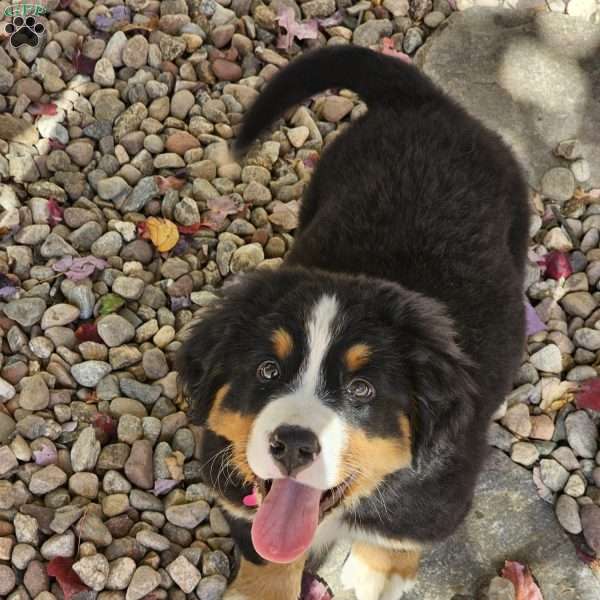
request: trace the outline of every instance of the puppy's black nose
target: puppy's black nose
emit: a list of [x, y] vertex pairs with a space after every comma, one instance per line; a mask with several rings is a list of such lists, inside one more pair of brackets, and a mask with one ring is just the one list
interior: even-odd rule
[[311, 431], [303, 427], [288, 425], [281, 425], [270, 435], [270, 451], [273, 457], [284, 469], [288, 475], [292, 475], [300, 469], [308, 465], [314, 461], [320, 452], [320, 445], [317, 436]]

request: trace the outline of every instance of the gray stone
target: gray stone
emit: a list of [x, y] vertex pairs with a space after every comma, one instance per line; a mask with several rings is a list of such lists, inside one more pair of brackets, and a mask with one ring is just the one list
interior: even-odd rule
[[201, 574], [185, 556], [181, 555], [168, 565], [166, 569], [170, 576], [180, 589], [187, 594], [190, 594], [198, 584], [201, 578]]
[[587, 413], [583, 410], [579, 410], [568, 415], [565, 421], [568, 442], [571, 447], [578, 456], [585, 458], [593, 458], [598, 448], [598, 444], [597, 440], [598, 432], [597, 428]]
[[38, 322], [46, 309], [46, 304], [41, 298], [22, 298], [7, 303], [3, 308], [4, 313], [8, 318], [12, 319], [24, 327], [29, 327]]
[[385, 19], [381, 20], [370, 20], [358, 26], [353, 33], [353, 41], [356, 45], [363, 46], [372, 46], [377, 44], [382, 37], [390, 36], [393, 31], [393, 26], [390, 20]]
[[135, 330], [131, 323], [119, 315], [115, 314], [109, 314], [98, 321], [98, 334], [107, 346], [112, 347], [119, 346], [133, 339], [135, 335]]
[[562, 490], [568, 479], [569, 475], [568, 471], [554, 459], [542, 459], [540, 462], [540, 475], [543, 482], [549, 489], [555, 492]]
[[126, 600], [139, 600], [154, 590], [160, 584], [161, 580], [159, 573], [150, 567], [144, 565], [138, 567], [135, 571], [127, 589]]
[[566, 531], [575, 535], [581, 533], [582, 527], [579, 511], [579, 507], [577, 501], [573, 498], [564, 494], [558, 498], [555, 508], [557, 518], [559, 522]]
[[72, 565], [73, 570], [77, 573], [84, 584], [96, 591], [101, 591], [105, 587], [109, 573], [109, 564], [107, 559], [101, 554], [94, 554], [90, 556], [85, 556]]
[[[573, 138], [579, 139], [582, 153], [590, 164], [591, 176], [589, 186], [600, 187], [600, 126], [600, 105], [592, 101], [597, 86], [600, 63], [600, 30], [596, 24], [553, 12], [492, 9], [480, 7], [461, 12], [454, 12], [440, 29], [431, 35], [417, 54], [416, 62], [428, 75], [471, 113], [505, 138], [523, 163], [532, 187], [540, 189], [542, 176], [552, 168], [564, 166], [553, 152], [559, 142]], [[561, 190], [560, 199], [566, 199], [567, 188]]]
[[93, 360], [89, 360], [73, 365], [71, 368], [71, 373], [74, 379], [82, 386], [93, 388], [99, 383], [101, 379], [110, 373], [112, 369], [110, 365], [103, 361]]
[[[477, 487], [471, 512], [466, 521], [449, 539], [426, 552], [416, 588], [405, 596], [403, 600], [433, 600], [450, 599], [462, 594], [468, 599], [479, 597], [481, 582], [489, 582], [508, 558], [517, 557], [529, 565], [540, 587], [545, 600], [596, 600], [600, 595], [600, 582], [595, 578], [590, 569], [577, 558], [573, 545], [557, 521], [552, 507], [539, 499], [531, 479], [531, 473], [516, 465], [500, 452], [493, 451]], [[336, 600], [355, 600], [352, 594], [343, 590], [339, 580], [339, 570], [348, 550], [346, 545], [340, 544], [331, 555], [320, 573], [332, 588]]]
[[554, 344], [548, 344], [530, 357], [530, 361], [533, 366], [540, 371], [559, 374], [562, 370], [562, 359], [560, 349]]
[[75, 472], [88, 471], [92, 471], [94, 468], [101, 450], [101, 446], [99, 441], [97, 441], [94, 427], [90, 426], [85, 428], [79, 435], [71, 449], [71, 464]]
[[128, 197], [118, 204], [118, 207], [123, 213], [140, 211], [147, 203], [159, 194], [159, 190], [154, 176], [148, 176], [140, 179], [131, 192]]
[[216, 574], [204, 577], [202, 579], [199, 583], [196, 589], [196, 594], [199, 600], [220, 600], [227, 586], [227, 580], [224, 576]]

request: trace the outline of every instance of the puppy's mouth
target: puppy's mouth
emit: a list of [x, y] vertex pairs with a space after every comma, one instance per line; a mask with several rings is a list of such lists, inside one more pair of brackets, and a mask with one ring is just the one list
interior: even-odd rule
[[337, 486], [325, 491], [310, 487], [289, 478], [283, 478], [258, 482], [258, 509], [252, 524], [252, 538], [254, 547], [258, 554], [268, 561], [278, 563], [291, 563], [307, 551], [311, 544], [319, 524], [325, 515], [340, 504], [352, 482], [352, 478], [347, 479]]

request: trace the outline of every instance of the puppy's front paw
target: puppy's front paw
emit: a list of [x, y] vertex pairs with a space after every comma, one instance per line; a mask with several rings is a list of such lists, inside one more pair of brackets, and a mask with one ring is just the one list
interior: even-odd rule
[[343, 567], [340, 578], [343, 586], [346, 590], [354, 591], [357, 600], [380, 600], [381, 595], [385, 588], [387, 579], [386, 575], [371, 568], [352, 553], [351, 553]]
[[416, 583], [416, 579], [406, 579], [398, 575], [394, 574], [388, 578], [382, 594], [379, 600], [399, 600], [404, 597], [405, 594], [412, 590]]
[[239, 593], [234, 590], [227, 590], [222, 598], [222, 600], [253, 600], [248, 597], [248, 596]]

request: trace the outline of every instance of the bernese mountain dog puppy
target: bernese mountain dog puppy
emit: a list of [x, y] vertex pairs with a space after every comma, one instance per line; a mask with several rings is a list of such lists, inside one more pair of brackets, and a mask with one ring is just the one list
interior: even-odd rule
[[297, 58], [276, 75], [246, 114], [236, 144], [240, 152], [290, 107], [332, 87], [355, 90], [369, 108], [325, 149], [304, 196], [295, 243], [279, 271], [256, 271], [224, 289], [221, 297], [190, 330], [179, 354], [179, 374], [192, 406], [193, 421], [206, 426], [202, 444], [205, 479], [218, 491], [242, 555], [239, 571], [225, 595], [226, 600], [298, 600], [303, 572], [337, 540], [350, 539], [353, 546], [340, 578], [359, 600], [397, 600], [414, 584], [423, 547], [452, 533], [468, 512], [477, 476], [486, 455], [486, 434], [490, 418], [508, 392], [524, 351], [523, 283], [528, 233], [528, 190], [519, 166], [502, 139], [464, 111], [411, 64], [363, 48], [346, 46], [321, 49]]

